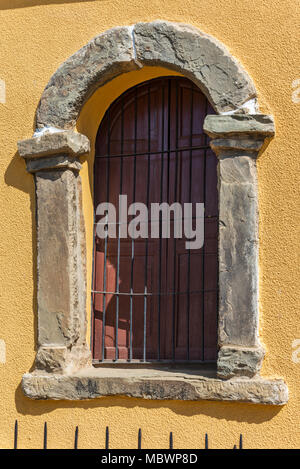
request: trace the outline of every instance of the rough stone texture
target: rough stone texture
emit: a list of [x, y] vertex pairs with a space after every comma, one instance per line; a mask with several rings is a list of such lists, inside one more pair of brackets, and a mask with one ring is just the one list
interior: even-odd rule
[[97, 88], [118, 75], [140, 68], [135, 62], [131, 27], [117, 27], [96, 37], [64, 62], [53, 75], [45, 89], [42, 96], [37, 110], [36, 123], [38, 128], [51, 126], [64, 129], [73, 128], [75, 124], [80, 111], [84, 103]]
[[224, 378], [236, 377], [228, 381], [184, 373], [136, 374], [130, 377], [129, 370], [118, 371], [118, 377], [88, 368], [92, 362], [86, 342], [86, 309], [85, 235], [82, 209], [79, 155], [89, 152], [90, 146], [87, 138], [71, 131], [52, 132], [51, 127], [58, 129], [70, 129], [74, 126], [83, 104], [97, 88], [118, 75], [145, 65], [160, 65], [180, 72], [191, 79], [208, 97], [217, 112], [240, 112], [244, 104], [256, 96], [255, 89], [248, 75], [223, 46], [214, 39], [192, 27], [160, 21], [150, 23], [140, 23], [132, 27], [117, 27], [97, 37], [66, 61], [52, 77], [43, 94], [37, 112], [37, 127], [44, 130], [43, 134], [18, 143], [19, 154], [26, 159], [28, 171], [34, 173], [36, 181], [38, 248], [38, 349], [35, 366], [37, 371], [23, 377], [23, 387], [25, 394], [34, 399], [87, 399], [107, 395], [124, 395], [157, 399], [187, 399], [232, 400], [280, 405], [287, 401], [287, 388], [283, 382], [248, 378], [258, 374], [264, 354], [258, 338], [258, 209], [255, 159], [266, 138], [275, 134], [272, 116], [239, 114], [205, 117], [204, 129], [212, 139], [211, 146], [219, 157], [219, 266], [220, 303], [219, 308], [219, 346], [218, 374]]
[[272, 116], [258, 115], [241, 115], [222, 116], [208, 115], [204, 123], [204, 130], [211, 138], [210, 146], [218, 156], [219, 190], [219, 335], [218, 376], [226, 379], [236, 376], [242, 376], [253, 377], [259, 373], [264, 355], [264, 350], [259, 342], [258, 325], [259, 316], [258, 305], [258, 197], [256, 159], [266, 139], [274, 135], [274, 124]]
[[28, 159], [27, 158], [26, 165], [27, 171], [31, 173], [35, 173], [39, 171], [53, 169], [72, 169], [78, 172], [81, 168], [81, 164], [78, 158], [74, 158], [74, 156], [67, 155], [63, 155], [57, 156], [53, 155], [49, 157]]
[[250, 348], [223, 346], [219, 351], [218, 356], [218, 363], [217, 368], [219, 378], [231, 378], [235, 376], [245, 376], [252, 377], [259, 373], [265, 353], [264, 349], [262, 347]]
[[149, 23], [139, 23], [134, 26], [134, 34], [137, 57], [138, 62], [148, 65], [159, 65], [176, 70], [188, 77], [204, 92], [217, 112], [231, 111], [235, 110], [250, 99], [256, 96], [255, 88], [249, 76], [242, 67], [222, 44], [212, 37], [191, 26], [163, 21], [156, 21]]
[[258, 325], [258, 206], [256, 176], [255, 160], [248, 156], [227, 156], [219, 159], [219, 345], [228, 344], [234, 344], [249, 347], [257, 345]]
[[38, 349], [35, 362], [35, 368], [56, 373], [74, 372], [91, 365], [91, 354], [86, 342], [86, 259], [85, 230], [82, 209], [82, 191], [79, 173], [81, 166], [78, 156], [87, 153], [90, 149], [89, 140], [83, 135], [70, 131], [64, 131], [44, 134], [18, 143], [19, 154], [26, 159], [28, 171], [34, 173], [36, 187], [37, 225], [37, 294], [38, 316]]
[[137, 69], [145, 65], [160, 65], [180, 72], [191, 79], [206, 95], [217, 112], [234, 111], [240, 108], [243, 104], [256, 96], [255, 88], [250, 78], [240, 64], [233, 58], [225, 47], [215, 39], [190, 26], [162, 21], [157, 21], [150, 23], [139, 23], [132, 27], [120, 27], [114, 28], [96, 37], [64, 62], [53, 75], [43, 93], [37, 111], [36, 122], [37, 128], [54, 127], [65, 129], [73, 128], [84, 103], [95, 90], [110, 80], [123, 73]]
[[241, 135], [245, 137], [248, 135], [253, 135], [261, 138], [264, 137], [272, 137], [275, 133], [275, 127], [273, 117], [269, 115], [257, 114], [253, 115], [237, 114], [232, 115], [208, 115], [206, 116], [203, 129], [211, 138], [222, 137], [228, 137], [236, 135], [237, 136]]
[[42, 346], [38, 349], [35, 361], [35, 368], [39, 370], [43, 370], [49, 373], [73, 373], [91, 366], [91, 354], [87, 344], [79, 346], [75, 346], [68, 348], [63, 346], [49, 347]]
[[223, 152], [227, 150], [237, 150], [235, 151], [241, 150], [258, 152], [261, 148], [264, 142], [264, 139], [258, 139], [254, 137], [249, 136], [248, 138], [240, 138], [236, 137], [226, 138], [220, 138], [211, 140], [210, 145], [213, 150], [217, 154], [221, 151]]
[[90, 152], [90, 143], [88, 137], [73, 131], [68, 131], [58, 132], [60, 131], [52, 133], [45, 133], [30, 139], [24, 140], [18, 142], [18, 151], [21, 157], [28, 159], [32, 159], [52, 155], [66, 154], [72, 156], [79, 156]]
[[[41, 348], [37, 355], [37, 367], [50, 368], [54, 371], [69, 366], [73, 346], [85, 346], [86, 320], [85, 304], [86, 292], [85, 249], [85, 233], [82, 221], [81, 204], [81, 182], [77, 170], [59, 169], [44, 170], [36, 173], [37, 227], [38, 257], [37, 261], [38, 279], [38, 343]], [[78, 364], [74, 363], [74, 367], [78, 369]]]
[[138, 398], [161, 400], [170, 399], [192, 400], [233, 401], [274, 405], [284, 405], [288, 400], [288, 389], [282, 380], [277, 380], [238, 378], [226, 381], [214, 378], [201, 376], [196, 374], [153, 370], [137, 370], [119, 369], [115, 370], [103, 369], [87, 369], [83, 372], [72, 375], [64, 375], [40, 373], [27, 374], [23, 376], [22, 387], [26, 396], [33, 399], [79, 400], [96, 398], [106, 396], [123, 395]]
[[266, 139], [274, 135], [274, 123], [271, 116], [259, 115], [241, 115], [222, 116], [208, 115], [204, 123], [204, 130], [212, 138], [210, 145], [218, 156], [219, 160], [218, 170], [219, 176], [219, 342], [220, 348], [218, 363], [218, 376], [229, 378], [236, 375], [252, 376], [259, 372], [264, 352], [260, 344], [258, 335], [258, 200], [256, 158]]

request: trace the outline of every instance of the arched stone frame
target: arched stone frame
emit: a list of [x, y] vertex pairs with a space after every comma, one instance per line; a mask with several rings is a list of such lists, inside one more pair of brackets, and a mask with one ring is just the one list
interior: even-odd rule
[[[36, 399], [87, 399], [104, 395], [119, 394], [158, 399], [188, 399], [233, 400], [282, 405], [288, 400], [287, 387], [282, 380], [262, 379], [259, 374], [264, 354], [258, 335], [258, 213], [256, 159], [266, 140], [274, 135], [273, 117], [258, 113], [255, 88], [249, 76], [223, 45], [213, 38], [190, 26], [161, 21], [141, 23], [128, 27], [117, 27], [98, 36], [64, 62], [51, 78], [42, 95], [36, 115], [37, 129], [32, 139], [18, 142], [19, 153], [26, 161], [28, 171], [34, 174], [36, 185], [38, 257], [38, 348], [34, 371], [23, 376], [23, 390], [27, 396]], [[155, 65], [172, 69], [191, 79], [205, 94], [218, 114], [205, 118], [204, 130], [211, 138], [211, 145], [219, 159], [219, 350], [217, 369], [218, 377], [185, 374], [183, 370], [177, 372], [133, 370], [92, 369], [89, 347], [86, 342], [86, 282], [85, 259], [86, 253], [84, 225], [82, 212], [79, 156], [90, 152], [90, 143], [86, 137], [73, 131], [82, 107], [95, 90], [119, 75], [142, 67]]]

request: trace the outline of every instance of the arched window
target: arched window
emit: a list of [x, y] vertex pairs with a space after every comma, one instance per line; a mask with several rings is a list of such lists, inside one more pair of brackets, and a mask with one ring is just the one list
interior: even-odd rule
[[[115, 360], [142, 361], [214, 361], [217, 357], [217, 237], [218, 227], [217, 158], [209, 148], [207, 138], [203, 131], [203, 124], [206, 114], [214, 112], [199, 89], [186, 78], [166, 77], [145, 82], [128, 90], [111, 105], [102, 121], [97, 135], [96, 148], [94, 190], [95, 209], [103, 202], [112, 203], [116, 209], [116, 227], [110, 226], [110, 235], [105, 239], [95, 236], [93, 307], [93, 357], [95, 361]], [[197, 249], [187, 249], [184, 225], [182, 222], [183, 237], [174, 238], [174, 225], [181, 214], [170, 209], [170, 238], [164, 237], [161, 223], [167, 223], [167, 212], [160, 211], [157, 221], [160, 225], [159, 238], [153, 238], [150, 224], [152, 203], [180, 203], [183, 217], [187, 218], [184, 203], [192, 203], [193, 228], [204, 220], [196, 220], [195, 203], [203, 203], [205, 207], [204, 235], [205, 239], [204, 246]], [[135, 202], [145, 204], [149, 211], [149, 222], [139, 226], [142, 236], [135, 239], [123, 236], [126, 219], [119, 220], [119, 194], [127, 195], [126, 208]], [[103, 214], [96, 216], [96, 223], [103, 219]], [[135, 215], [128, 215], [128, 225]]]
[[[275, 133], [273, 116], [259, 113], [254, 83], [244, 69], [225, 47], [214, 38], [190, 26], [166, 21], [157, 21], [113, 28], [99, 35], [65, 61], [52, 76], [42, 95], [36, 114], [36, 130], [32, 138], [17, 142], [19, 155], [26, 160], [27, 171], [35, 177], [37, 224], [37, 351], [33, 372], [23, 375], [22, 386], [25, 395], [34, 399], [88, 399], [111, 394], [158, 399], [223, 400], [282, 405], [288, 401], [288, 389], [283, 380], [264, 379], [259, 375], [265, 351], [259, 339], [258, 278], [258, 192], [256, 160]], [[147, 66], [163, 66], [190, 78], [194, 82], [176, 78], [150, 82], [127, 92], [110, 108], [102, 123], [97, 143], [95, 207], [128, 192], [129, 202], [138, 197], [141, 202], [198, 200], [205, 205], [205, 248], [187, 252], [184, 239], [157, 237], [135, 239], [95, 239], [93, 302], [93, 340], [94, 362], [115, 360], [194, 361], [209, 361], [216, 358], [217, 275], [217, 236], [219, 265], [218, 280], [218, 355], [216, 368], [218, 379], [193, 376], [183, 368], [168, 381], [169, 371], [149, 368], [139, 376], [125, 368], [116, 370], [91, 369], [91, 351], [86, 339], [86, 240], [82, 203], [81, 156], [90, 154], [91, 120], [80, 117], [82, 108], [90, 109], [94, 106], [93, 93], [118, 76]], [[216, 184], [216, 159], [209, 149], [202, 129], [211, 139], [210, 145], [219, 159]], [[218, 114], [213, 114], [195, 84], [203, 91]], [[217, 235], [217, 186], [219, 219]]]

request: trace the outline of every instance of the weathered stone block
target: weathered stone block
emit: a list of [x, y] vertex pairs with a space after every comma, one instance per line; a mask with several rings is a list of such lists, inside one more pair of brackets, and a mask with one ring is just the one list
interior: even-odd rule
[[221, 179], [219, 194], [220, 200], [219, 207], [219, 344], [235, 344], [247, 346], [253, 346], [257, 344], [258, 326], [258, 233], [257, 198], [255, 186], [246, 182], [238, 183], [226, 183]]
[[250, 78], [237, 61], [233, 60], [227, 49], [214, 38], [193, 27], [182, 24], [171, 23], [166, 21], [156, 21], [151, 23], [139, 23], [134, 26], [134, 32], [137, 60], [143, 64], [164, 66], [180, 72], [192, 79], [207, 96], [217, 112], [231, 111], [236, 109], [248, 100], [256, 96], [255, 89]]
[[70, 156], [79, 156], [90, 152], [90, 143], [88, 137], [73, 131], [66, 131], [58, 132], [60, 131], [52, 133], [45, 133], [39, 136], [34, 137], [30, 139], [24, 140], [18, 142], [18, 149], [20, 156], [26, 159], [33, 159], [53, 155], [66, 154]]
[[74, 127], [80, 110], [84, 103], [98, 87], [115, 77], [119, 75], [140, 68], [135, 62], [131, 27], [117, 27], [102, 34], [94, 38], [85, 46], [65, 61], [58, 69], [50, 80], [42, 95], [37, 111], [36, 121], [39, 128], [50, 126], [67, 129]]
[[247, 376], [251, 378], [259, 373], [265, 353], [264, 349], [262, 347], [248, 348], [228, 346], [222, 346], [218, 355], [218, 366], [217, 368], [219, 377], [228, 379], [237, 376]]
[[288, 390], [283, 380], [270, 380], [259, 378], [252, 379], [244, 378], [235, 378], [231, 380], [224, 380], [208, 377], [200, 376], [196, 374], [172, 371], [142, 370], [128, 370], [86, 369], [85, 371], [70, 375], [64, 375], [36, 372], [32, 374], [24, 374], [22, 382], [22, 387], [26, 396], [32, 399], [83, 400], [109, 396], [117, 396], [121, 395], [137, 398], [160, 400], [187, 400], [196, 401], [200, 400], [242, 402], [275, 405], [284, 405], [288, 399]]
[[248, 135], [257, 135], [261, 140], [261, 137], [271, 137], [275, 134], [275, 129], [273, 117], [269, 115], [257, 114], [233, 114], [231, 115], [207, 115], [205, 119], [203, 129], [210, 137], [215, 138], [223, 137], [226, 138], [233, 136], [243, 135], [244, 137]]

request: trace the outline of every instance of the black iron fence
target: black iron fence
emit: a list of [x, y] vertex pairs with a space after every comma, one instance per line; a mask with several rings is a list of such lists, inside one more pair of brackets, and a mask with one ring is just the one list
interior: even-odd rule
[[[43, 440], [43, 449], [48, 449], [48, 429], [47, 422], [44, 423]], [[14, 449], [18, 449], [18, 439], [19, 431], [18, 420], [16, 419], [14, 429]], [[79, 426], [76, 426], [75, 430], [74, 439], [74, 449], [79, 449]], [[104, 449], [110, 449], [109, 442], [110, 444], [110, 431], [108, 425], [105, 431], [105, 445]], [[142, 431], [141, 427], [138, 431], [137, 440], [137, 449], [142, 449]], [[173, 432], [169, 432], [169, 449], [175, 449], [174, 438]], [[244, 435], [240, 434], [238, 444], [233, 446], [233, 449], [243, 449], [243, 436]], [[210, 450], [209, 443], [209, 438], [206, 432], [204, 439], [203, 449]]]

